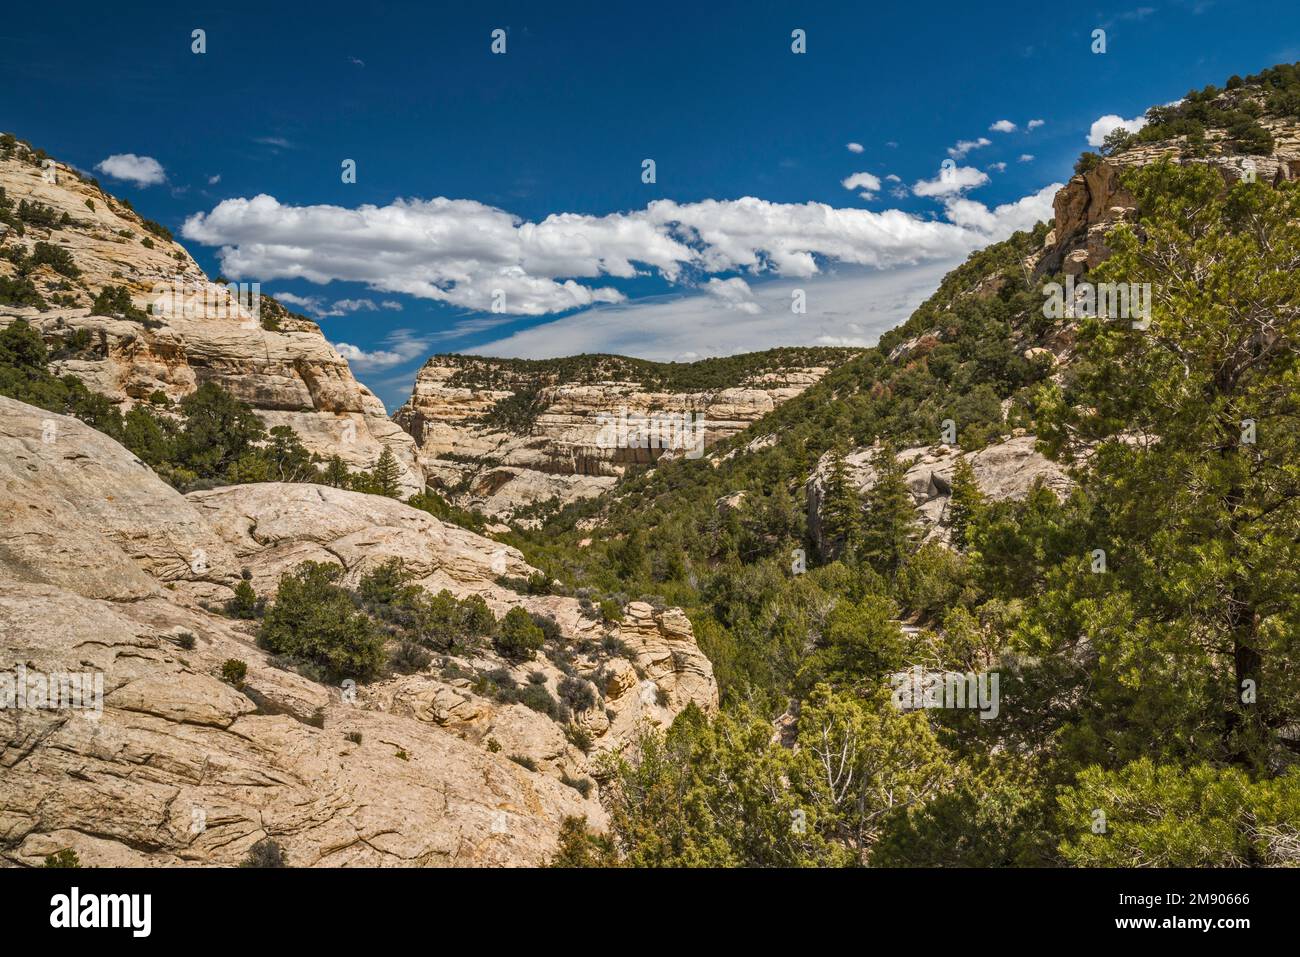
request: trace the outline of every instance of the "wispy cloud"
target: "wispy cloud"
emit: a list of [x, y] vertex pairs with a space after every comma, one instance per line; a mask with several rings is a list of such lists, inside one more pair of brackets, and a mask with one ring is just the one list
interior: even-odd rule
[[377, 304], [370, 298], [340, 299], [328, 303], [323, 296], [302, 296], [289, 292], [276, 292], [271, 294], [278, 300], [297, 307], [313, 315], [320, 317], [336, 317], [362, 311], [402, 310], [401, 304], [390, 299]]
[[733, 277], [727, 279], [711, 278], [704, 288], [707, 293], [719, 301], [725, 308], [750, 314], [756, 314], [762, 311], [760, 305], [756, 302], [751, 287], [742, 277]]
[[980, 137], [974, 140], [960, 140], [952, 147], [948, 148], [947, 152], [952, 159], [961, 159], [974, 150], [990, 146], [992, 141], [985, 137]]
[[432, 336], [418, 335], [412, 329], [397, 329], [383, 339], [380, 348], [368, 351], [355, 345], [345, 342], [333, 343], [335, 349], [358, 371], [379, 371], [421, 358], [431, 351]]
[[[749, 308], [741, 309], [709, 290], [698, 293], [657, 297], [623, 305], [595, 307], [470, 349], [475, 354], [508, 357], [551, 358], [582, 352], [607, 352], [663, 361], [683, 361], [789, 345], [869, 346], [883, 333], [901, 323], [932, 292], [944, 274], [960, 260], [947, 260], [891, 270], [875, 270], [856, 267], [805, 280], [772, 280], [747, 288]], [[791, 307], [795, 290], [802, 290], [806, 313], [795, 313]]]
[[253, 142], [270, 147], [274, 150], [283, 150], [296, 148], [294, 143], [283, 137], [274, 136], [254, 137]]

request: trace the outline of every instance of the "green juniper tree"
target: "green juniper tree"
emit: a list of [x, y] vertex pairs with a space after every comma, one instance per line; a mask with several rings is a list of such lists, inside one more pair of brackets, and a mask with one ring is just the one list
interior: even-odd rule
[[1148, 329], [1112, 319], [1085, 320], [1079, 338], [1080, 363], [1070, 385], [1046, 393], [1043, 434], [1055, 452], [1080, 458], [1082, 485], [1092, 503], [1094, 541], [1112, 543], [1105, 575], [1061, 574], [1041, 603], [1037, 633], [1049, 647], [1053, 636], [1086, 640], [1101, 658], [1086, 726], [1121, 756], [1149, 753], [1153, 741], [1166, 753], [1231, 760], [1262, 770], [1292, 746], [1278, 732], [1300, 719], [1300, 549], [1300, 267], [1300, 186], [1239, 183], [1227, 191], [1213, 167], [1164, 164], [1129, 172], [1124, 181], [1139, 203], [1138, 223], [1119, 227], [1107, 239], [1114, 253], [1097, 272], [1098, 280], [1150, 284], [1155, 299]]
[[946, 520], [952, 534], [952, 543], [959, 548], [966, 548], [966, 534], [969, 527], [981, 514], [984, 504], [984, 496], [976, 481], [974, 470], [967, 458], [959, 457], [955, 466], [951, 482], [951, 490], [946, 515]]
[[384, 660], [383, 639], [367, 615], [357, 609], [350, 594], [336, 583], [343, 571], [340, 565], [308, 561], [280, 580], [274, 602], [266, 612], [258, 637], [258, 645], [274, 653], [287, 655], [310, 662], [322, 668], [331, 679], [346, 678], [369, 680], [377, 675]]
[[[1255, 780], [1238, 768], [1201, 764], [1186, 768], [1157, 764], [1144, 757], [1114, 772], [1092, 767], [1080, 773], [1076, 785], [1063, 791], [1058, 802], [1062, 829], [1066, 835], [1060, 846], [1063, 858], [1071, 864], [1090, 867], [1207, 867], [1296, 866], [1300, 861], [1300, 846], [1295, 825], [1300, 819], [1300, 770], [1293, 769], [1278, 778]], [[1099, 810], [1104, 816], [1105, 831], [1095, 829]]]
[[249, 405], [237, 399], [216, 384], [209, 381], [181, 400], [181, 410], [185, 420], [184, 428], [176, 438], [176, 455], [184, 465], [200, 475], [222, 476], [237, 463], [241, 456], [254, 451], [267, 437], [260, 420]]
[[329, 458], [323, 471], [322, 478], [322, 483], [335, 488], [348, 488], [352, 485], [350, 472], [340, 456], [336, 454]]
[[514, 660], [530, 660], [537, 649], [541, 648], [544, 642], [544, 633], [521, 606], [510, 609], [502, 620], [493, 638], [495, 648], [503, 657]]

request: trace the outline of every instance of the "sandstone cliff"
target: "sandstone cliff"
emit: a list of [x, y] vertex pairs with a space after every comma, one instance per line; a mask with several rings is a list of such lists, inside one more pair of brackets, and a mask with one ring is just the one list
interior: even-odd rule
[[1253, 174], [1257, 181], [1275, 185], [1300, 178], [1300, 128], [1293, 120], [1264, 116], [1259, 121], [1273, 136], [1273, 150], [1266, 154], [1244, 154], [1230, 148], [1224, 130], [1209, 130], [1203, 150], [1191, 152], [1185, 136], [1165, 141], [1133, 145], [1101, 160], [1097, 165], [1072, 177], [1054, 198], [1054, 229], [1047, 235], [1042, 253], [1030, 263], [1038, 275], [1057, 273], [1079, 275], [1099, 265], [1109, 254], [1104, 241], [1105, 234], [1133, 213], [1136, 201], [1123, 187], [1119, 179], [1124, 171], [1168, 159], [1181, 163], [1202, 163], [1216, 167], [1229, 184]]
[[[125, 409], [159, 391], [175, 400], [212, 381], [252, 406], [269, 427], [288, 425], [295, 429], [308, 449], [326, 457], [337, 454], [352, 468], [369, 469], [385, 446], [391, 448], [403, 468], [402, 485], [407, 494], [423, 490], [424, 478], [410, 437], [390, 421], [381, 401], [359, 382], [316, 325], [263, 296], [256, 317], [250, 312], [251, 291], [242, 303], [209, 279], [184, 249], [121, 202], [69, 167], [51, 160], [46, 164], [20, 144], [10, 157], [0, 156], [0, 186], [13, 204], [31, 203], [52, 209], [51, 225], [25, 223], [21, 237], [16, 228], [0, 225], [0, 252], [30, 254], [39, 242], [67, 251], [79, 275], [70, 276], [48, 264], [36, 267], [32, 278], [48, 307], [0, 305], [0, 327], [22, 316], [51, 343], [78, 329], [90, 333], [90, 345], [78, 355], [54, 362], [55, 372], [72, 374]], [[126, 287], [136, 307], [155, 309], [147, 322], [95, 315], [90, 306], [104, 287]], [[16, 274], [14, 262], [0, 257], [0, 278]]]
[[[578, 600], [554, 596], [522, 597], [496, 583], [501, 574], [530, 573], [518, 553], [389, 499], [309, 485], [253, 485], [180, 495], [116, 443], [76, 420], [0, 397], [0, 672], [9, 676], [87, 673], [103, 676], [103, 711], [0, 707], [0, 860], [37, 865], [46, 855], [71, 846], [86, 865], [236, 864], [264, 836], [278, 841], [291, 865], [537, 865], [553, 852], [562, 818], [581, 814], [599, 828], [605, 820], [595, 791], [572, 786], [589, 775], [591, 760], [550, 716], [482, 694], [481, 671], [510, 667], [522, 677], [536, 670], [553, 689], [562, 674], [601, 683], [598, 704], [574, 714], [592, 737], [591, 753], [620, 747], [640, 722], [666, 723], [689, 702], [711, 711], [718, 700], [712, 673], [681, 613], [633, 603], [621, 623], [606, 625], [586, 616]], [[389, 555], [403, 557], [427, 586], [480, 594], [497, 610], [519, 605], [555, 617], [564, 640], [552, 657], [513, 667], [486, 651], [474, 660], [445, 659], [424, 672], [379, 681], [356, 690], [319, 684], [257, 649], [251, 626], [212, 611], [247, 567], [260, 593], [272, 593], [277, 574], [310, 557], [342, 563], [350, 579]], [[228, 658], [247, 662], [248, 676], [239, 689], [218, 678]], [[531, 759], [535, 772], [509, 758]]]
[[[829, 370], [826, 364], [782, 367], [773, 363], [741, 373], [733, 384], [695, 388], [656, 384], [650, 375], [632, 378], [644, 369], [652, 374], [669, 366], [610, 357], [594, 357], [575, 372], [551, 370], [545, 362], [525, 363], [461, 356], [435, 356], [418, 372], [411, 399], [393, 417], [417, 442], [420, 462], [432, 483], [441, 486], [458, 505], [507, 519], [528, 505], [554, 499], [562, 503], [595, 496], [613, 487], [629, 465], [654, 463], [659, 457], [690, 454], [694, 433], [678, 448], [656, 448], [653, 439], [636, 442], [636, 420], [676, 422], [686, 415], [703, 424], [696, 453], [734, 435], [812, 385]], [[836, 362], [851, 355], [847, 350], [806, 350], [823, 359], [839, 351]], [[619, 434], [621, 421], [631, 421], [633, 437], [625, 442]], [[511, 400], [520, 407], [514, 417], [499, 413]]]

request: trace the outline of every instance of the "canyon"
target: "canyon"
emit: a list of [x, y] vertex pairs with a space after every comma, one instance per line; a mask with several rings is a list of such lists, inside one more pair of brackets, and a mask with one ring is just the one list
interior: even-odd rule
[[[633, 363], [620, 357], [584, 356], [561, 367], [544, 361], [524, 362], [467, 356], [435, 356], [418, 372], [411, 397], [392, 417], [416, 443], [418, 462], [431, 483], [457, 505], [495, 518], [528, 521], [527, 508], [541, 504], [561, 505], [611, 490], [630, 467], [651, 465], [662, 456], [695, 455], [739, 433], [783, 403], [802, 393], [828, 372], [830, 365], [798, 365], [801, 350], [777, 351], [769, 358], [742, 356], [753, 361], [728, 384], [707, 388], [656, 386], [652, 380], [672, 371], [668, 364]], [[612, 440], [619, 422], [642, 420], [652, 423], [658, 418], [696, 417], [701, 422], [702, 449], [652, 447], [654, 443]], [[817, 358], [843, 362], [852, 354], [849, 350], [809, 350]], [[514, 419], [494, 414], [510, 401], [521, 405]]]

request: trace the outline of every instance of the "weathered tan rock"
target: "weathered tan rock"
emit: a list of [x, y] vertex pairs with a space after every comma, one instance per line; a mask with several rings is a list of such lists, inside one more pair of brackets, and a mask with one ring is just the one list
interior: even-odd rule
[[239, 571], [231, 551], [194, 507], [115, 441], [70, 417], [48, 413], [0, 395], [0, 566], [9, 580], [54, 585], [90, 597], [129, 601], [159, 594], [163, 583], [202, 583], [218, 588], [235, 583]]
[[[73, 847], [88, 865], [237, 864], [256, 840], [271, 835], [294, 866], [539, 864], [554, 850], [556, 829], [566, 814], [603, 822], [601, 807], [561, 785], [433, 727], [348, 704], [338, 695], [275, 667], [227, 622], [157, 599], [127, 604], [90, 600], [49, 586], [0, 584], [0, 650], [6, 670], [22, 662], [43, 673], [88, 670], [104, 674], [103, 713], [0, 710], [0, 857], [29, 865], [64, 847]], [[233, 656], [249, 663], [248, 696], [215, 678], [222, 661]], [[178, 624], [198, 636], [194, 651], [182, 651], [167, 637]], [[320, 709], [294, 713], [293, 702], [320, 700]], [[363, 735], [359, 746], [346, 739], [352, 731]]]
[[[617, 697], [575, 714], [574, 723], [592, 730], [595, 750], [619, 747], [639, 719], [667, 722], [689, 701], [716, 708], [717, 686], [681, 612], [632, 605], [626, 623], [610, 627], [586, 616], [576, 600], [555, 596], [521, 597], [495, 583], [498, 575], [532, 572], [516, 552], [389, 499], [312, 486], [253, 485], [180, 496], [120, 446], [79, 422], [0, 397], [0, 673], [40, 676], [83, 672], [101, 677], [99, 709], [0, 708], [0, 860], [31, 865], [68, 846], [88, 865], [236, 864], [265, 836], [277, 840], [292, 865], [498, 865], [543, 863], [554, 851], [562, 818], [583, 815], [599, 829], [606, 821], [593, 789], [588, 799], [556, 778], [584, 779], [590, 759], [569, 742], [561, 725], [521, 704], [502, 704], [474, 693], [471, 681], [430, 671], [364, 685], [355, 697], [276, 666], [254, 643], [250, 626], [209, 612], [198, 599], [226, 596], [244, 564], [263, 593], [271, 592], [275, 575], [308, 556], [343, 563], [351, 580], [391, 554], [406, 559], [428, 586], [482, 594], [497, 611], [517, 605], [554, 617], [574, 650], [573, 674], [619, 673]], [[553, 695], [565, 672], [541, 657], [510, 667], [521, 684], [538, 671]], [[229, 658], [247, 662], [247, 679], [239, 690], [218, 679]], [[508, 667], [488, 651], [461, 668]], [[656, 692], [629, 693], [640, 668]], [[187, 558], [197, 547], [207, 552], [203, 572]], [[510, 760], [512, 753], [537, 762], [536, 773]]]
[[[583, 610], [579, 600], [561, 596], [523, 596], [497, 582], [502, 576], [518, 579], [535, 573], [516, 549], [496, 543], [390, 499], [319, 486], [264, 483], [191, 493], [187, 498], [225, 538], [239, 566], [248, 569], [258, 594], [271, 594], [282, 575], [306, 559], [342, 564], [345, 582], [354, 583], [377, 563], [399, 557], [415, 582], [434, 593], [445, 588], [458, 597], [480, 595], [499, 618], [515, 606], [554, 619], [567, 641], [587, 647], [573, 654], [570, 666], [575, 677], [617, 674], [598, 716], [581, 713], [574, 718], [593, 734], [595, 750], [622, 749], [641, 722], [665, 725], [691, 702], [709, 714], [718, 708], [718, 692], [711, 665], [695, 642], [690, 622], [679, 609], [656, 610], [641, 602], [630, 603], [623, 620], [612, 628]], [[485, 744], [498, 727], [505, 720], [513, 730], [501, 732], [526, 750], [517, 752], [558, 773], [582, 768], [584, 761], [577, 750], [558, 760], [555, 734], [563, 732], [548, 719], [532, 712], [536, 727], [526, 734], [497, 702], [429, 673], [378, 683], [365, 691], [377, 708], [449, 727]], [[546, 690], [555, 698], [565, 673], [543, 655], [523, 664], [508, 662], [486, 649], [463, 663], [480, 671], [506, 669], [521, 687], [529, 682], [531, 672], [544, 676]], [[626, 649], [624, 658], [602, 648], [607, 636]], [[641, 681], [645, 694], [626, 694], [629, 680]]]
[[258, 593], [271, 592], [282, 575], [305, 560], [341, 563], [347, 571], [346, 582], [355, 583], [366, 571], [389, 558], [401, 558], [418, 583], [436, 592], [446, 587], [462, 597], [475, 592], [503, 608], [514, 593], [495, 584], [500, 576], [524, 577], [534, 571], [515, 548], [496, 543], [392, 499], [310, 484], [258, 483], [190, 493], [186, 499], [217, 529], [233, 552], [240, 567], [248, 567]]
[[612, 487], [630, 464], [650, 464], [663, 455], [685, 455], [685, 450], [621, 447], [608, 441], [611, 420], [621, 416], [703, 416], [703, 447], [725, 440], [813, 384], [828, 371], [824, 366], [762, 373], [734, 387], [705, 392], [680, 393], [647, 391], [638, 381], [611, 381], [540, 384], [539, 412], [529, 433], [522, 434], [494, 429], [480, 420], [496, 403], [522, 389], [538, 388], [539, 384], [522, 378], [502, 383], [502, 388], [484, 389], [454, 385], [455, 377], [469, 365], [497, 371], [494, 360], [457, 357], [454, 363], [434, 357], [416, 376], [412, 397], [393, 417], [418, 443], [420, 461], [430, 479], [453, 491], [456, 503], [504, 519], [528, 505], [553, 499], [563, 503], [596, 496]]
[[[390, 447], [402, 468], [401, 484], [408, 494], [423, 490], [424, 478], [410, 437], [390, 421], [380, 400], [354, 378], [347, 364], [313, 322], [263, 298], [260, 320], [232, 299], [224, 287], [211, 282], [182, 246], [147, 232], [138, 215], [64, 165], [55, 163], [53, 183], [18, 154], [0, 161], [0, 184], [11, 201], [39, 202], [69, 216], [73, 223], [53, 229], [27, 225], [25, 236], [7, 235], [4, 244], [30, 249], [40, 240], [68, 250], [82, 275], [71, 280], [42, 265], [34, 276], [45, 297], [70, 294], [79, 304], [46, 310], [0, 306], [0, 328], [22, 316], [52, 345], [71, 332], [86, 330], [91, 334], [91, 348], [83, 355], [54, 361], [54, 372], [75, 374], [92, 390], [127, 408], [159, 391], [174, 401], [213, 381], [252, 406], [268, 426], [290, 425], [308, 449], [325, 457], [337, 454], [352, 468], [372, 468], [384, 447]], [[106, 286], [125, 286], [138, 307], [160, 310], [149, 325], [90, 314], [93, 297]], [[15, 266], [0, 258], [0, 277], [12, 274]], [[61, 283], [72, 289], [58, 292]]]
[[1099, 265], [1111, 254], [1103, 239], [1106, 233], [1135, 212], [1136, 200], [1121, 184], [1121, 176], [1127, 170], [1169, 159], [1177, 163], [1201, 163], [1216, 167], [1229, 184], [1243, 179], [1249, 162], [1258, 182], [1277, 184], [1300, 178], [1300, 130], [1292, 123], [1265, 116], [1260, 122], [1274, 135], [1274, 152], [1268, 156], [1242, 156], [1231, 151], [1221, 130], [1208, 132], [1205, 157], [1184, 156], [1184, 140], [1136, 145], [1106, 159], [1089, 171], [1073, 176], [1054, 198], [1055, 229], [1048, 235], [1042, 255], [1035, 261], [1035, 271], [1040, 275], [1058, 272], [1079, 275]]
[[[951, 446], [929, 446], [908, 448], [897, 452], [897, 460], [907, 466], [905, 477], [927, 539], [947, 542], [948, 531], [944, 526], [951, 490], [952, 476], [959, 459], [970, 462], [978, 486], [990, 500], [1022, 500], [1038, 481], [1059, 497], [1064, 497], [1074, 485], [1062, 466], [1048, 459], [1035, 449], [1036, 438], [1032, 435], [1019, 434], [974, 452], [963, 453]], [[819, 548], [824, 546], [821, 536], [820, 511], [830, 460], [829, 453], [823, 455], [806, 485], [810, 531]], [[874, 461], [881, 449], [873, 447], [854, 449], [844, 459], [850, 482], [862, 492], [871, 488], [877, 479]]]
[[658, 610], [643, 602], [631, 602], [627, 608], [625, 617], [619, 628], [619, 637], [628, 645], [634, 656], [633, 661], [645, 675], [641, 688], [642, 693], [648, 691], [648, 683], [654, 686], [655, 700], [650, 702], [646, 693], [641, 694], [641, 717], [666, 723], [687, 704], [695, 703], [707, 712], [717, 709], [717, 691], [711, 665], [696, 645], [691, 625], [685, 614], [678, 607]]

